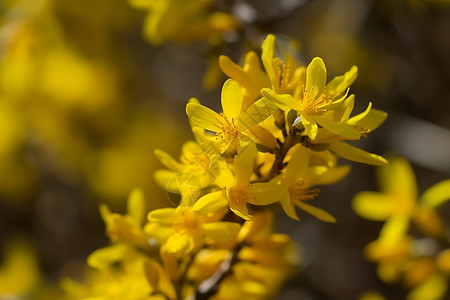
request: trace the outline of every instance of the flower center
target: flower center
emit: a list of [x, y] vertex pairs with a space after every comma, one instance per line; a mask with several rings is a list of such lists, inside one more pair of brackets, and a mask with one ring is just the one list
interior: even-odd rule
[[237, 138], [239, 134], [239, 130], [236, 125], [234, 119], [235, 118], [231, 118], [231, 122], [222, 112], [220, 115], [222, 117], [223, 121], [221, 120], [217, 123], [219, 124], [214, 124], [218, 129], [219, 127], [219, 131], [216, 133], [217, 137], [216, 139], [221, 138], [233, 138], [231, 139]]
[[299, 182], [293, 184], [288, 187], [288, 191], [291, 199], [294, 199], [302, 201], [305, 200], [311, 200], [318, 196], [320, 189], [317, 188], [311, 189], [306, 188], [303, 182], [299, 181]]
[[247, 186], [234, 186], [229, 189], [229, 195], [230, 201], [232, 201], [236, 203], [247, 203], [247, 201], [249, 197], [246, 190], [247, 188]]
[[309, 91], [304, 88], [303, 91], [303, 99], [301, 105], [301, 111], [305, 114], [309, 115], [328, 111], [328, 108], [332, 101], [330, 98], [326, 97], [325, 93], [325, 89], [321, 91], [319, 95], [314, 96], [314, 89], [310, 91]]

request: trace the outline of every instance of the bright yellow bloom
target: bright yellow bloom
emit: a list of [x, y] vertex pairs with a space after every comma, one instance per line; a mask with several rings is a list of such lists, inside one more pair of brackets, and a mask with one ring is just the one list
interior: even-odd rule
[[64, 279], [61, 283], [62, 287], [76, 299], [120, 300], [140, 300], [144, 299], [149, 300], [176, 299], [175, 290], [166, 272], [159, 263], [133, 248], [129, 245], [123, 244], [116, 244], [111, 246], [99, 249], [93, 252], [88, 258], [88, 264], [95, 269], [89, 271], [85, 285], [80, 285], [68, 279]]
[[227, 242], [234, 239], [238, 232], [240, 225], [236, 223], [228, 222], [219, 222], [224, 215], [220, 213], [203, 216], [194, 213], [191, 207], [184, 207], [180, 206], [176, 208], [165, 208], [154, 210], [148, 214], [148, 223], [145, 227], [145, 232], [150, 236], [155, 239], [158, 244], [165, 245], [167, 252], [173, 253], [180, 257], [189, 253], [196, 252], [204, 245], [206, 236], [215, 242]]
[[182, 196], [181, 206], [192, 205], [198, 197], [201, 189], [206, 187], [212, 183], [214, 175], [213, 169], [211, 166], [211, 158], [201, 148], [199, 144], [193, 141], [187, 141], [182, 148], [182, 154], [179, 162], [172, 158], [170, 155], [163, 151], [159, 150], [155, 150], [155, 154], [158, 158], [169, 170], [157, 170], [154, 175], [156, 182], [167, 191], [172, 192], [180, 193]]
[[219, 114], [208, 108], [200, 104], [191, 102], [186, 105], [186, 112], [193, 128], [198, 127], [214, 133], [215, 135], [209, 137], [206, 135], [202, 146], [207, 153], [222, 153], [228, 150], [235, 152], [238, 144], [247, 142], [251, 139], [245, 133], [245, 131], [259, 123], [271, 115], [270, 109], [261, 109], [266, 105], [260, 101], [255, 103], [247, 109], [243, 109], [242, 104], [243, 100], [241, 88], [236, 81], [229, 79], [224, 84], [222, 89], [221, 100], [223, 113]]
[[212, 192], [201, 197], [194, 205], [193, 210], [200, 214], [207, 214], [218, 210], [228, 206], [235, 214], [246, 220], [250, 220], [254, 217], [248, 211], [248, 204], [259, 205], [267, 205], [279, 201], [282, 190], [280, 186], [273, 182], [264, 182], [250, 183], [250, 179], [253, 173], [254, 164], [257, 154], [256, 145], [252, 142], [243, 147], [234, 158], [233, 166], [234, 174], [228, 169], [223, 170], [221, 176], [216, 179], [216, 183], [222, 190]]
[[280, 185], [284, 187], [283, 199], [280, 202], [286, 214], [293, 219], [299, 220], [294, 205], [323, 221], [336, 223], [336, 219], [331, 215], [323, 210], [305, 203], [305, 201], [314, 199], [318, 195], [319, 189], [311, 189], [313, 185], [321, 184], [321, 178], [328, 172], [334, 173], [333, 175], [330, 173], [324, 183], [335, 182], [343, 178], [349, 171], [349, 167], [331, 168], [329, 169], [323, 166], [312, 167], [308, 168], [310, 162], [311, 150], [300, 145], [297, 145], [282, 176], [275, 181], [280, 181]]
[[408, 221], [413, 220], [416, 226], [426, 234], [435, 237], [442, 237], [444, 232], [444, 227], [442, 221], [434, 209], [446, 201], [450, 200], [450, 179], [439, 183], [425, 191], [422, 197], [418, 197], [415, 177], [410, 165], [406, 160], [399, 158], [392, 160], [390, 165], [379, 169], [379, 179], [381, 188], [381, 192], [362, 192], [356, 195], [353, 201], [353, 208], [358, 215], [371, 220], [384, 221], [394, 217], [403, 218]]
[[275, 90], [269, 89], [262, 89], [261, 94], [273, 102], [285, 112], [292, 110], [297, 111], [298, 115], [297, 119], [295, 123], [302, 124], [305, 129], [305, 133], [311, 140], [315, 140], [318, 133], [319, 125], [329, 131], [349, 139], [359, 139], [360, 135], [358, 131], [352, 126], [347, 124], [333, 121], [325, 115], [328, 111], [334, 110], [337, 105], [346, 99], [346, 91], [356, 78], [357, 69], [355, 65], [344, 75], [336, 77], [326, 86], [326, 82], [327, 74], [324, 62], [321, 58], [315, 57], [306, 68], [306, 81], [303, 85], [300, 81], [291, 94], [284, 93], [280, 94]]
[[217, 36], [226, 31], [238, 28], [239, 24], [235, 18], [231, 15], [226, 13], [213, 10], [214, 1], [208, 0], [130, 0], [131, 5], [136, 8], [143, 9], [148, 11], [144, 30], [147, 37], [152, 44], [159, 45], [170, 40], [180, 42], [187, 42], [211, 38]]
[[254, 220], [245, 222], [239, 234], [238, 240], [245, 245], [237, 254], [239, 260], [232, 268], [233, 272], [221, 282], [218, 292], [210, 299], [235, 299], [239, 298], [252, 299], [265, 299], [273, 297], [289, 274], [292, 272], [293, 268], [298, 262], [295, 256], [294, 246], [290, 237], [286, 235], [273, 233], [273, 216], [271, 212], [266, 211], [256, 214]]
[[145, 201], [141, 191], [139, 190], [134, 190], [130, 195], [128, 201], [128, 212], [125, 216], [115, 213], [111, 213], [108, 207], [103, 204], [100, 207], [100, 211], [103, 219], [106, 225], [106, 232], [111, 241], [116, 242], [128, 242], [143, 247], [148, 247], [148, 239], [142, 231], [142, 224], [145, 213]]

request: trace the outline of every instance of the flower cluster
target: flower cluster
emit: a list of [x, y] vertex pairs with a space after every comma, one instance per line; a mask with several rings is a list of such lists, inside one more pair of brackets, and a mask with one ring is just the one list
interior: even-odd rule
[[428, 189], [419, 197], [413, 170], [407, 161], [401, 158], [390, 159], [390, 165], [380, 168], [379, 177], [381, 192], [362, 192], [356, 195], [353, 202], [355, 212], [366, 219], [385, 222], [380, 232], [378, 239], [369, 243], [364, 250], [367, 259], [377, 263], [379, 278], [386, 282], [391, 283], [401, 281], [407, 289], [411, 289], [407, 299], [444, 299], [448, 285], [448, 281], [450, 274], [450, 244], [445, 232], [445, 224], [436, 210], [450, 198], [450, 180], [446, 180], [436, 184]]
[[262, 299], [276, 292], [297, 261], [293, 243], [287, 235], [274, 233], [272, 227], [272, 208], [280, 206], [290, 218], [299, 220], [297, 208], [327, 222], [337, 222], [331, 214], [307, 203], [318, 195], [319, 189], [315, 186], [336, 183], [348, 173], [350, 167], [337, 165], [337, 156], [360, 162], [382, 166], [388, 162], [380, 156], [366, 152], [348, 144], [343, 140], [358, 140], [380, 125], [387, 116], [384, 112], [373, 109], [370, 104], [364, 112], [351, 117], [355, 98], [347, 93], [356, 76], [356, 67], [328, 82], [325, 66], [321, 58], [314, 58], [308, 66], [301, 66], [286, 52], [280, 57], [275, 56], [275, 36], [269, 35], [263, 43], [261, 61], [254, 52], [248, 53], [242, 68], [223, 55], [220, 59], [221, 69], [230, 77], [223, 86], [221, 96], [222, 112], [218, 113], [202, 105], [194, 98], [189, 101], [186, 110], [196, 140], [184, 143], [179, 161], [162, 150], [156, 150], [155, 154], [167, 169], [158, 170], [155, 174], [156, 181], [169, 192], [181, 194], [178, 207], [157, 209], [148, 213], [147, 220], [143, 225], [144, 209], [142, 193], [134, 192], [130, 195], [128, 212], [125, 216], [113, 213], [105, 206], [100, 208], [112, 245], [94, 252], [88, 259], [88, 264], [97, 270], [86, 287], [80, 287], [69, 281], [64, 285], [80, 298], [111, 299], [184, 299], [194, 296], [199, 299]]

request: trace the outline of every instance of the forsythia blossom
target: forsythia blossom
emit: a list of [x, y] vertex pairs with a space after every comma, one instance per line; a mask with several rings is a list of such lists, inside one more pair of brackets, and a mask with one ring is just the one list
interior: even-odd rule
[[[299, 220], [297, 208], [326, 222], [337, 222], [331, 214], [309, 203], [319, 194], [318, 185], [332, 184], [342, 179], [349, 171], [349, 166], [338, 166], [336, 154], [351, 160], [382, 166], [388, 162], [383, 158], [346, 144], [343, 140], [358, 140], [380, 125], [387, 116], [384, 112], [374, 110], [370, 103], [365, 112], [351, 117], [355, 96], [348, 96], [349, 87], [356, 78], [356, 67], [328, 82], [324, 62], [317, 57], [306, 67], [298, 63], [285, 51], [285, 57], [275, 57], [275, 36], [269, 35], [263, 44], [261, 59], [253, 52], [247, 54], [244, 67], [240, 67], [224, 55], [219, 59], [222, 70], [231, 77], [223, 85], [221, 96], [222, 112], [215, 112], [192, 98], [185, 107], [195, 139], [184, 144], [179, 162], [161, 150], [156, 150], [155, 154], [166, 168], [155, 173], [155, 180], [168, 191], [181, 194], [179, 207], [173, 208], [161, 208], [148, 213], [146, 222], [143, 217], [145, 211], [143, 196], [135, 191], [130, 195], [128, 213], [124, 216], [110, 212], [105, 205], [101, 210], [112, 245], [94, 252], [88, 259], [88, 264], [95, 269], [92, 282], [83, 287], [74, 288], [75, 284], [66, 281], [67, 289], [87, 299], [182, 299], [195, 296], [204, 299], [263, 299], [274, 295], [298, 261], [292, 240], [286, 235], [274, 233], [272, 208], [281, 207], [290, 218]], [[161, 13], [162, 9], [153, 7], [152, 13]], [[178, 1], [166, 1], [174, 5]]]
[[[450, 252], [443, 222], [437, 211], [438, 207], [450, 199], [450, 180], [443, 181], [429, 188], [419, 198], [413, 170], [407, 161], [401, 158], [394, 158], [388, 166], [379, 169], [380, 192], [361, 192], [354, 197], [353, 206], [355, 212], [366, 219], [378, 221], [385, 221], [377, 240], [371, 242], [365, 247], [366, 258], [378, 264], [378, 275], [382, 280], [390, 283], [400, 281], [411, 290], [407, 296], [407, 300], [431, 299], [444, 299], [449, 280]], [[412, 224], [419, 232], [411, 231]]]

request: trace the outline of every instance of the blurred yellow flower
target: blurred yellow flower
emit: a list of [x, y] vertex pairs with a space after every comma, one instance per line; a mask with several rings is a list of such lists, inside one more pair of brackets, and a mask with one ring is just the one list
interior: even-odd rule
[[159, 45], [168, 41], [185, 42], [212, 39], [227, 31], [236, 29], [240, 26], [237, 20], [230, 14], [215, 10], [214, 5], [214, 1], [210, 0], [129, 0], [130, 4], [135, 8], [144, 10], [148, 13], [145, 21], [144, 30], [146, 36], [151, 43], [155, 45]]

